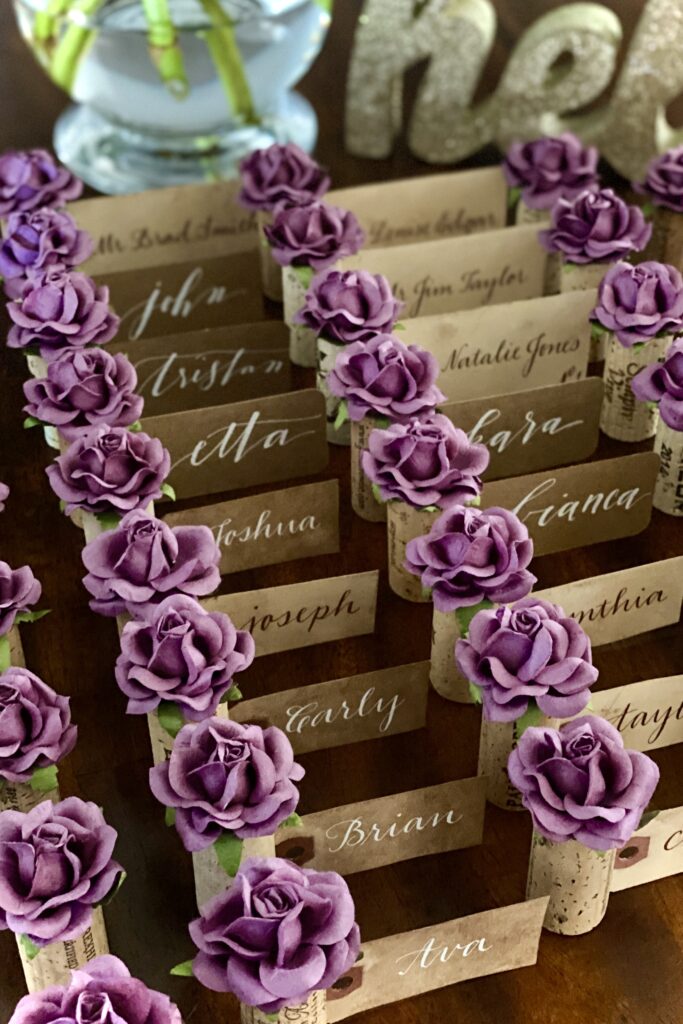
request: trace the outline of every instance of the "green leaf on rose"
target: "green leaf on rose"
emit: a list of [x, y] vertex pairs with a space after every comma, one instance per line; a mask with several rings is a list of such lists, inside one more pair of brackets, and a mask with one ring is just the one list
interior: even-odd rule
[[455, 614], [460, 631], [460, 636], [464, 639], [467, 637], [471, 621], [478, 612], [488, 608], [493, 607], [493, 603], [486, 599], [476, 605], [457, 608]]
[[392, 421], [387, 417], [377, 416], [373, 416], [373, 422], [376, 429], [386, 429], [391, 426]]
[[172, 976], [183, 977], [193, 977], [193, 960], [188, 960], [177, 965], [171, 969], [170, 973]]
[[40, 947], [33, 943], [27, 935], [20, 934], [18, 937], [19, 944], [27, 960], [30, 961], [34, 960], [40, 951]]
[[41, 609], [43, 610], [29, 611], [24, 611], [17, 614], [15, 621], [19, 623], [33, 623], [38, 621], [51, 613], [51, 609]]
[[293, 266], [292, 269], [295, 275], [298, 279], [303, 288], [307, 289], [310, 284], [314, 274], [313, 268], [309, 266]]
[[234, 702], [242, 700], [243, 696], [242, 692], [237, 685], [233, 684], [227, 692], [226, 697], [228, 701], [232, 701]]
[[299, 828], [303, 826], [302, 818], [294, 811], [284, 822], [283, 820], [281, 827], [284, 828]]
[[111, 530], [115, 529], [119, 526], [122, 517], [118, 514], [113, 512], [107, 512], [96, 515], [97, 520], [104, 530]]
[[185, 720], [179, 708], [175, 703], [168, 701], [161, 701], [158, 708], [157, 713], [160, 726], [174, 739], [185, 724]]
[[128, 426], [128, 430], [131, 432], [142, 432], [142, 422], [138, 419], [133, 423]]
[[27, 416], [23, 422], [23, 429], [29, 429], [41, 425], [41, 421], [37, 418], [33, 416]]
[[379, 504], [385, 504], [385, 500], [381, 494], [380, 489], [378, 485], [372, 482], [371, 489], [372, 495]]
[[522, 194], [522, 188], [518, 186], [508, 188], [507, 199], [507, 204], [508, 210], [514, 210], [517, 206]]
[[401, 322], [396, 322], [393, 327], [392, 332], [395, 331], [405, 331], [406, 329], [405, 324]]
[[58, 784], [58, 769], [57, 765], [52, 765], [37, 769], [33, 773], [29, 782], [31, 789], [37, 792], [46, 793], [50, 792], [56, 789]]
[[651, 810], [643, 813], [643, 814], [637, 827], [636, 831], [639, 831], [644, 828], [653, 820], [659, 815], [660, 811], [658, 810]]
[[237, 837], [232, 832], [224, 831], [214, 844], [214, 848], [218, 862], [226, 874], [232, 878], [236, 875], [241, 861], [242, 853], [243, 841]]
[[[273, 1022], [278, 1022], [280, 1018], [279, 1013], [274, 1013], [272, 1014], [263, 1014], [264, 1019]], [[320, 0], [317, 1], [320, 2]]]
[[168, 827], [172, 827], [175, 825], [176, 815], [176, 809], [172, 807], [165, 807], [165, 825]]
[[127, 877], [127, 873], [123, 870], [121, 870], [114, 885], [110, 891], [98, 905], [102, 907], [107, 906], [115, 897], [121, 888]]
[[11, 659], [9, 639], [7, 635], [0, 636], [0, 671], [4, 671], [10, 667], [11, 663]]
[[468, 686], [471, 699], [474, 704], [480, 705], [483, 703], [481, 689], [472, 682], [468, 680]]
[[591, 327], [591, 339], [594, 341], [602, 341], [605, 337], [611, 333], [610, 331], [597, 321], [591, 319], [590, 323]]
[[161, 490], [162, 494], [167, 497], [172, 501], [176, 501], [176, 493], [173, 487], [168, 483], [166, 482], [162, 485]]
[[644, 217], [649, 219], [653, 217], [655, 213], [655, 205], [652, 201], [648, 201], [644, 202], [641, 208]]
[[339, 404], [334, 424], [334, 429], [339, 430], [349, 418], [348, 406], [346, 401], [342, 400]]
[[527, 728], [537, 726], [542, 721], [544, 717], [542, 712], [534, 700], [530, 700], [525, 712], [520, 718], [515, 721], [515, 733], [516, 737], [520, 737]]

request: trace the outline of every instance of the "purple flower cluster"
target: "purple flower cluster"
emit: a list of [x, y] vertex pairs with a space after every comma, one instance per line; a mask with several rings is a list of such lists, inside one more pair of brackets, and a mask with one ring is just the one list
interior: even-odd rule
[[300, 206], [319, 200], [330, 187], [330, 178], [313, 159], [294, 143], [274, 144], [267, 148], [254, 150], [240, 163], [241, 188], [239, 199], [243, 206], [253, 210], [273, 211], [277, 205]]
[[646, 195], [655, 206], [661, 206], [677, 212], [683, 212], [683, 145], [679, 145], [652, 159], [648, 166], [644, 182], [635, 185], [636, 190], [642, 194]]
[[539, 240], [549, 252], [561, 252], [568, 262], [580, 264], [599, 262], [612, 262], [644, 249], [650, 238], [653, 228], [646, 220], [640, 208], [626, 203], [610, 189], [600, 189], [595, 191], [585, 190], [572, 199], [559, 198], [552, 207], [550, 229], [539, 232]]
[[49, 153], [41, 148], [25, 151], [8, 151], [0, 155], [0, 218], [5, 218], [15, 212], [25, 212], [48, 206], [60, 206], [81, 196], [84, 184], [66, 168], [57, 163]]
[[0, 512], [3, 512], [5, 509], [5, 504], [10, 494], [10, 489], [8, 485], [0, 481]]
[[645, 342], [659, 335], [676, 333], [683, 330], [683, 277], [678, 269], [672, 266], [653, 261], [645, 261], [634, 266], [625, 262], [618, 262], [607, 271], [599, 286], [597, 304], [591, 316], [612, 333], [625, 348]]
[[273, 257], [279, 265], [311, 267], [316, 271], [324, 270], [339, 260], [355, 253], [363, 246], [365, 235], [352, 212], [320, 202], [303, 206], [283, 206], [276, 211], [272, 224], [265, 227], [264, 232], [270, 246]]
[[41, 586], [28, 565], [13, 570], [6, 562], [0, 560], [0, 637], [6, 634], [13, 628], [17, 615], [30, 611], [40, 598], [42, 590]]
[[672, 430], [683, 431], [683, 339], [676, 339], [668, 349], [662, 363], [656, 362], [641, 370], [632, 380], [632, 389], [637, 398], [642, 401], [650, 401], [658, 403], [661, 418]]
[[352, 270], [342, 271], [330, 269], [314, 276], [306, 295], [304, 305], [296, 317], [297, 322], [307, 326], [326, 339], [344, 344], [355, 342], [366, 342], [378, 334], [389, 334], [393, 330], [403, 304], [394, 297], [388, 280], [382, 275], [375, 275], [363, 270]]
[[0, 247], [0, 273], [5, 281], [5, 290], [9, 297], [18, 298], [27, 278], [49, 267], [73, 268], [84, 262], [92, 255], [94, 244], [87, 232], [79, 230], [73, 218], [66, 212], [49, 208], [42, 208], [28, 212], [17, 212], [9, 215]]
[[73, 750], [77, 737], [77, 727], [71, 724], [69, 699], [58, 694], [34, 674], [23, 668], [11, 667], [0, 675], [0, 778], [16, 783], [28, 782], [35, 770], [55, 765]]
[[501, 165], [508, 186], [520, 189], [523, 202], [532, 209], [549, 209], [558, 198], [572, 199], [580, 192], [598, 187], [597, 167], [599, 155], [595, 147], [584, 147], [579, 138], [571, 132], [565, 132], [557, 136], [539, 138], [526, 142], [512, 142]]

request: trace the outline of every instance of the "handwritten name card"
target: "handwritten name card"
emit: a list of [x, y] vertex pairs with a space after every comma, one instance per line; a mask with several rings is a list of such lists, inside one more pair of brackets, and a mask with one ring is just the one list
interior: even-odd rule
[[213, 531], [221, 551], [220, 571], [223, 575], [300, 558], [339, 552], [339, 485], [337, 479], [274, 491], [169, 514], [165, 517], [168, 525], [208, 525]]
[[405, 320], [401, 339], [408, 344], [418, 344], [435, 354], [440, 366], [439, 386], [451, 401], [460, 401], [581, 379], [586, 376], [589, 354], [590, 331], [589, 314], [595, 303], [596, 291], [580, 292], [516, 301], [512, 304], [482, 306], [478, 308]]
[[559, 605], [584, 628], [594, 646], [609, 643], [678, 622], [683, 598], [683, 556], [680, 556], [566, 584], [536, 592], [535, 596]]
[[456, 426], [466, 431], [473, 442], [486, 444], [491, 458], [485, 479], [492, 480], [580, 461], [593, 454], [598, 444], [603, 387], [601, 379], [590, 378], [585, 380], [462, 402], [447, 404], [442, 410]]
[[152, 436], [158, 437], [170, 451], [172, 461], [170, 478], [179, 499], [239, 489], [317, 473], [327, 465], [329, 456], [326, 434], [325, 402], [321, 393], [313, 389], [207, 408], [200, 415], [191, 410], [144, 418], [143, 427]]
[[591, 698], [591, 713], [604, 717], [616, 727], [623, 736], [625, 746], [637, 750], [646, 751], [683, 742], [683, 674], [643, 681], [594, 693]]
[[341, 262], [341, 268], [363, 269], [383, 274], [388, 278], [397, 297], [406, 303], [403, 316], [418, 317], [537, 297], [543, 294], [547, 254], [537, 241], [538, 226], [522, 226], [468, 236], [387, 248], [369, 248]]
[[233, 181], [150, 190], [132, 195], [89, 199], [70, 204], [69, 210], [81, 228], [87, 230], [95, 240], [95, 253], [84, 267], [90, 275], [109, 274], [194, 259], [198, 260], [257, 249], [258, 241], [255, 215], [238, 205], [236, 199], [240, 184]]
[[242, 702], [231, 707], [231, 718], [241, 722], [258, 722], [279, 727], [288, 735], [295, 753], [299, 754], [416, 730], [425, 726], [430, 662], [419, 662], [298, 688]]
[[324, 871], [333, 870], [346, 875], [422, 856], [478, 845], [482, 842], [487, 780], [483, 776], [448, 783], [339, 807], [303, 817], [301, 828], [281, 828], [277, 834], [277, 855], [294, 861], [299, 865]]
[[366, 572], [205, 599], [203, 603], [208, 610], [227, 613], [238, 628], [250, 631], [254, 637], [257, 657], [277, 652], [374, 632], [378, 582], [378, 570]]
[[617, 853], [615, 860], [615, 870], [612, 878], [611, 891], [615, 892], [683, 872], [683, 806], [659, 812], [633, 835], [630, 841]]
[[536, 964], [542, 925], [549, 899], [544, 897], [364, 943], [361, 948], [362, 958], [328, 993], [328, 1021], [332, 1024], [357, 1013], [463, 981]]
[[482, 507], [502, 506], [515, 512], [527, 526], [534, 541], [535, 555], [541, 555], [636, 534], [645, 529], [650, 521], [652, 508], [652, 494], [660, 459], [655, 453], [647, 452], [600, 461], [485, 484], [482, 493]]

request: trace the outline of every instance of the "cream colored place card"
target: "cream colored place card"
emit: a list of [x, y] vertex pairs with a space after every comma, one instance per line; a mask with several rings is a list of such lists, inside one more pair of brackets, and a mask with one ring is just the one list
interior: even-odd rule
[[169, 449], [172, 461], [170, 481], [179, 499], [241, 489], [317, 473], [327, 465], [329, 456], [326, 434], [325, 402], [321, 393], [312, 389], [231, 404], [211, 407], [198, 414], [192, 410], [143, 418], [143, 430], [157, 438]]
[[203, 604], [207, 610], [227, 613], [238, 628], [247, 630], [253, 634], [257, 657], [286, 650], [304, 647], [352, 636], [374, 633], [379, 572], [376, 570], [365, 572], [204, 599]]
[[333, 190], [325, 196], [325, 202], [353, 211], [366, 233], [366, 247], [387, 247], [475, 233], [505, 227], [507, 215], [507, 187], [500, 166], [429, 175]]
[[274, 491], [168, 514], [165, 518], [169, 526], [190, 525], [207, 525], [212, 529], [221, 551], [220, 571], [223, 575], [312, 556], [339, 552], [339, 484], [337, 480], [328, 480]]
[[647, 452], [508, 479], [485, 483], [482, 495], [482, 507], [501, 506], [515, 512], [529, 529], [537, 556], [637, 534], [646, 528], [651, 518], [653, 490], [660, 459], [655, 453]]
[[586, 376], [589, 355], [590, 331], [589, 315], [595, 303], [597, 293], [593, 290], [517, 301], [512, 304], [482, 306], [478, 308], [405, 320], [399, 337], [407, 344], [419, 344], [434, 354], [440, 364], [439, 387], [451, 401], [467, 400], [581, 379]]
[[542, 926], [549, 898], [543, 897], [363, 943], [359, 960], [327, 993], [329, 1024], [370, 1009], [464, 981], [533, 965], [537, 959]]
[[537, 226], [522, 226], [468, 236], [387, 248], [364, 249], [339, 264], [344, 269], [362, 269], [383, 274], [389, 279], [395, 295], [405, 303], [404, 317], [416, 317], [509, 302], [543, 295], [547, 253], [538, 243]]
[[488, 481], [582, 461], [594, 453], [598, 445], [603, 386], [602, 379], [588, 378], [576, 382], [548, 386], [525, 391], [502, 394], [487, 398], [447, 404], [441, 410], [455, 425], [465, 431], [473, 442], [485, 444], [491, 456], [486, 475]]
[[425, 726], [430, 664], [425, 661], [371, 672], [285, 691], [237, 703], [230, 708], [231, 719], [241, 722], [256, 722], [263, 726], [275, 725], [287, 734], [296, 754], [305, 753], [417, 730]]
[[83, 268], [92, 276], [153, 267], [194, 259], [198, 260], [257, 249], [258, 241], [255, 215], [240, 206], [236, 200], [240, 185], [235, 181], [156, 189], [125, 196], [104, 197], [82, 200], [68, 205], [80, 228], [87, 230], [95, 240], [95, 253]]
[[559, 605], [582, 626], [594, 646], [610, 643], [679, 622], [683, 595], [683, 556], [671, 558], [534, 592], [534, 596]]
[[111, 353], [123, 352], [135, 366], [138, 376], [137, 392], [144, 397], [146, 416], [211, 406], [289, 391], [291, 387], [291, 364], [289, 358], [289, 334], [284, 324], [274, 321], [262, 321], [257, 323], [208, 329], [169, 336], [111, 343], [106, 349]]
[[294, 861], [300, 866], [323, 871], [336, 871], [343, 875], [377, 868], [408, 859], [479, 845], [482, 841], [486, 795], [486, 778], [479, 776], [356, 803], [304, 816], [300, 827], [280, 829], [276, 836], [276, 855]]
[[658, 748], [683, 742], [683, 674], [641, 681], [591, 694], [590, 712], [605, 718], [617, 728], [622, 736], [626, 747], [646, 752]]
[[683, 872], [683, 807], [679, 807], [657, 812], [635, 833], [629, 841], [616, 855], [611, 887], [612, 892], [619, 891]]

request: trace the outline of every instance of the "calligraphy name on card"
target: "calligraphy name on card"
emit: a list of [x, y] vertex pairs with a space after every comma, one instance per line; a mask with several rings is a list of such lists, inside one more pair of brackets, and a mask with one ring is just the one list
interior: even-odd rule
[[220, 570], [223, 575], [311, 556], [339, 552], [339, 485], [337, 480], [329, 480], [260, 494], [169, 514], [165, 518], [169, 526], [190, 525], [206, 525], [212, 529], [221, 552]]
[[171, 481], [179, 499], [240, 489], [317, 473], [327, 465], [329, 455], [325, 432], [326, 426], [324, 397], [316, 389], [310, 389], [231, 404], [211, 407], [198, 414], [190, 410], [145, 418], [142, 423], [146, 432], [162, 441], [171, 453]]
[[612, 892], [618, 891], [683, 872], [683, 807], [679, 807], [657, 812], [645, 825], [636, 832], [625, 846], [617, 852], [615, 860], [615, 869], [610, 887]]
[[484, 306], [474, 309], [405, 320], [401, 338], [407, 344], [419, 344], [434, 354], [440, 365], [439, 386], [451, 401], [460, 401], [581, 379], [586, 376], [589, 354], [590, 331], [589, 314], [595, 303], [596, 291], [577, 291], [559, 295], [516, 301], [512, 304]]
[[653, 490], [660, 458], [651, 451], [632, 455], [497, 481], [483, 485], [482, 507], [500, 506], [515, 512], [528, 528], [534, 542], [536, 556], [636, 534], [645, 529], [651, 518]]
[[445, 405], [442, 410], [456, 426], [464, 430], [473, 442], [485, 444], [490, 454], [490, 460], [485, 479], [493, 480], [583, 460], [593, 454], [598, 445], [603, 386], [601, 379], [589, 378], [585, 380]]
[[536, 963], [542, 926], [549, 898], [545, 897], [362, 943], [362, 959], [328, 991], [328, 1019], [331, 1024], [363, 1011], [470, 979], [525, 967]]
[[256, 219], [253, 213], [239, 206], [236, 199], [240, 186], [238, 182], [221, 182], [207, 184], [155, 189], [131, 195], [88, 199], [68, 205], [80, 228], [87, 230], [95, 240], [95, 253], [84, 267], [90, 275], [110, 274], [191, 260], [199, 260], [257, 249], [258, 241]]
[[385, 275], [391, 283], [395, 295], [405, 303], [404, 316], [410, 318], [473, 308], [541, 296], [543, 292], [547, 254], [537, 241], [538, 228], [534, 225], [508, 228], [465, 237], [444, 239], [405, 246], [366, 249], [340, 263], [342, 269], [362, 269]]
[[256, 722], [279, 727], [288, 735], [295, 753], [299, 754], [416, 730], [425, 726], [430, 662], [420, 662], [371, 672], [285, 691], [240, 702], [231, 708], [231, 717], [240, 722]]
[[286, 650], [304, 647], [352, 636], [374, 633], [378, 582], [378, 570], [366, 572], [287, 585], [206, 599], [203, 603], [208, 610], [226, 612], [238, 628], [248, 630], [254, 637], [257, 657]]
[[495, 166], [364, 185], [330, 191], [324, 201], [353, 211], [366, 233], [366, 245], [372, 247], [386, 247], [474, 233], [505, 227], [507, 214], [507, 186], [499, 166]]
[[260, 287], [259, 253], [252, 251], [205, 260], [196, 260], [104, 275], [98, 278], [99, 283], [109, 287], [111, 305], [122, 320], [118, 337], [122, 343], [215, 327], [261, 320], [265, 317], [264, 303]]
[[477, 845], [482, 842], [487, 780], [482, 776], [401, 793], [339, 807], [303, 817], [301, 827], [280, 829], [277, 834], [277, 855], [294, 861], [301, 866], [323, 871], [333, 870], [345, 875], [431, 854], [440, 853]]
[[123, 352], [135, 366], [138, 376], [137, 390], [145, 399], [146, 416], [199, 408], [289, 391], [291, 384], [288, 331], [284, 324], [274, 321], [262, 321], [258, 323], [208, 329], [165, 337], [149, 338], [112, 343], [107, 350], [112, 353]]
[[574, 582], [535, 592], [536, 597], [559, 605], [582, 626], [594, 646], [609, 643], [678, 622], [683, 598], [683, 556], [676, 557]]
[[683, 674], [638, 682], [594, 693], [591, 698], [591, 713], [604, 717], [619, 730], [627, 747], [638, 750], [646, 751], [683, 742]]

